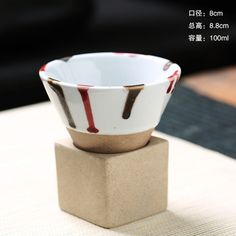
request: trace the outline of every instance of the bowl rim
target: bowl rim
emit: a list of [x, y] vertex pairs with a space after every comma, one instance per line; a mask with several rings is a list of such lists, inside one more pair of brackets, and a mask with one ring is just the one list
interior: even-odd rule
[[[70, 83], [55, 79], [48, 76], [45, 70], [46, 66], [55, 61], [62, 60], [65, 58], [60, 58], [62, 59], [55, 59], [48, 62], [40, 67], [39, 71], [39, 75], [41, 80], [47, 82], [51, 80], [55, 83], [60, 85], [61, 86], [73, 88], [84, 87], [89, 87], [89, 90], [101, 90], [110, 89], [108, 90], [115, 89], [124, 89], [127, 87], [133, 87], [140, 86], [140, 84], [120, 85], [111, 86], [111, 85], [107, 86], [103, 85], [103, 86], [80, 84]], [[135, 57], [137, 56], [146, 58], [159, 64], [160, 63], [160, 59], [166, 62], [171, 62], [171, 65], [173, 65], [177, 66], [177, 70], [179, 74], [179, 79], [181, 75], [181, 69], [179, 65], [165, 58], [157, 56], [145, 54], [136, 53], [124, 52], [96, 52], [94, 53], [84, 53], [72, 55], [70, 58], [75, 57], [96, 56], [100, 56], [105, 55], [103, 56], [112, 55], [114, 56], [119, 54], [127, 56]], [[166, 80], [157, 80], [153, 82], [149, 83], [142, 84], [146, 87], [165, 84], [169, 83], [168, 77], [168, 75]]]

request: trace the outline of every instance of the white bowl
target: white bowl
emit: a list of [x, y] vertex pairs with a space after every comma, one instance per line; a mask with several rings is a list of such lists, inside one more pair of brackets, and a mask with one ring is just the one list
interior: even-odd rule
[[176, 83], [180, 77], [181, 71], [179, 66], [165, 59], [156, 56], [126, 53], [112, 53], [94, 53], [77, 55], [67, 58], [52, 61], [41, 67], [39, 73], [44, 85], [50, 99], [57, 109], [73, 140], [76, 146], [87, 150], [99, 152], [117, 152], [133, 150], [142, 146], [148, 142], [152, 131], [159, 122], [162, 114], [174, 89]]

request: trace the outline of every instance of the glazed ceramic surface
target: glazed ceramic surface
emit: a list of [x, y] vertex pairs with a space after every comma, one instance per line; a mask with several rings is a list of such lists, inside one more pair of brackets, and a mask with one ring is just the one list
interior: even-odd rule
[[124, 135], [137, 133], [153, 129], [159, 122], [162, 114], [174, 89], [176, 82], [179, 80], [181, 71], [179, 66], [165, 59], [159, 57], [147, 55], [124, 53], [93, 53], [89, 54], [83, 54], [52, 61], [41, 67], [39, 73], [49, 97], [52, 102], [55, 106], [67, 128], [80, 132], [89, 134], [112, 135]]

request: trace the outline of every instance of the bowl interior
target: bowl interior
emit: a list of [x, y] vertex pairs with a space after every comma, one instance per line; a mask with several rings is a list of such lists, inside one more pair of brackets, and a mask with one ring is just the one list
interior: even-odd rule
[[[158, 57], [138, 54], [120, 53], [93, 53], [89, 54], [84, 54], [73, 56], [69, 58], [59, 60], [55, 60], [49, 63], [45, 67], [45, 71], [46, 76], [66, 83], [78, 85], [77, 84], [95, 86], [121, 86], [143, 84], [151, 84], [166, 81], [166, 75], [167, 71], [162, 69], [168, 61], [168, 60]], [[179, 67], [175, 64], [173, 64], [174, 67]]]

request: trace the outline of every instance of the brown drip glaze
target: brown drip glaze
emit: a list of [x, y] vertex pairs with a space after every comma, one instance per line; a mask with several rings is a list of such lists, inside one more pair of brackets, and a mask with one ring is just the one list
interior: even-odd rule
[[166, 63], [165, 64], [163, 68], [163, 71], [167, 71], [173, 63], [171, 61], [169, 61]]
[[70, 56], [66, 57], [64, 57], [59, 60], [61, 60], [65, 62], [66, 62], [72, 57]]
[[61, 87], [58, 83], [55, 83], [55, 81], [58, 82], [60, 81], [50, 78], [48, 78], [48, 81], [47, 81], [50, 87], [56, 94], [57, 95], [62, 107], [67, 118], [69, 124], [71, 128], [76, 128], [76, 126], [73, 119], [70, 111], [66, 101], [65, 98], [64, 93]]
[[144, 89], [144, 84], [139, 84], [139, 85], [123, 86], [128, 89], [128, 93], [125, 105], [122, 116], [124, 120], [125, 119], [129, 119], [129, 117], [130, 117], [133, 106], [136, 99], [141, 90]]

